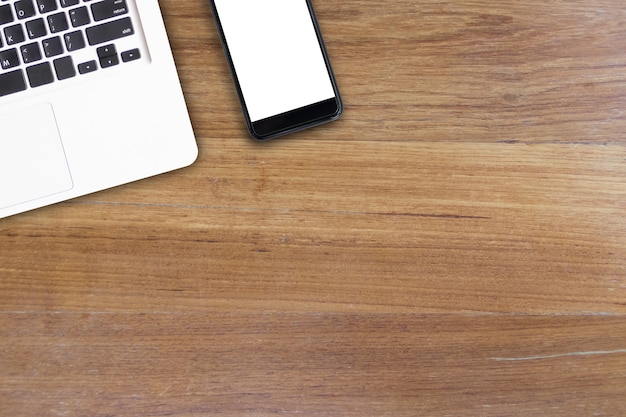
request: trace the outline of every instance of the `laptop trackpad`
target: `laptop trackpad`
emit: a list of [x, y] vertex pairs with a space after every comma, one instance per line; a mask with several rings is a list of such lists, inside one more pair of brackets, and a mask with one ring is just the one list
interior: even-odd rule
[[14, 113], [0, 115], [0, 208], [4, 208], [73, 189], [73, 184], [52, 106], [46, 103]]

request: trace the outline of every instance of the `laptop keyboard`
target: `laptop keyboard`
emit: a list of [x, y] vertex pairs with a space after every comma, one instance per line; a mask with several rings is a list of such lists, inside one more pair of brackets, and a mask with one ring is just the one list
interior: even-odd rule
[[140, 59], [142, 55], [138, 40], [136, 45], [126, 40], [135, 38], [136, 27], [129, 9], [131, 0], [0, 0], [0, 97], [18, 93], [53, 83], [80, 77], [97, 71], [101, 71]]

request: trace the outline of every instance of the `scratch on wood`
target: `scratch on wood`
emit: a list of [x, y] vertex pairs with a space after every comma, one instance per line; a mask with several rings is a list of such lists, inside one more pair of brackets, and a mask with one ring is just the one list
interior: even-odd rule
[[561, 354], [545, 355], [532, 356], [524, 357], [494, 357], [489, 359], [496, 361], [525, 361], [547, 359], [563, 357], [582, 356], [608, 355], [613, 354], [626, 353], [626, 349], [617, 349], [619, 350], [603, 351], [594, 351], [572, 352], [565, 353]]
[[157, 398], [161, 398], [162, 397], [172, 388], [173, 384], [171, 384], [157, 396], [159, 397]]

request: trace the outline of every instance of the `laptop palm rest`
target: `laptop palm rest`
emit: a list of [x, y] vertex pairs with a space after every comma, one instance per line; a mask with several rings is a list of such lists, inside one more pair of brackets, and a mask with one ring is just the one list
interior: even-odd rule
[[52, 106], [48, 102], [30, 108], [12, 113], [0, 115], [0, 209], [12, 206], [48, 196], [72, 189], [73, 183]]

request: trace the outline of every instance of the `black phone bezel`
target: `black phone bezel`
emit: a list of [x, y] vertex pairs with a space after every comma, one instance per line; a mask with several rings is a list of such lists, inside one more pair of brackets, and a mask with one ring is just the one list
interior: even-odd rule
[[263, 141], [289, 134], [298, 131], [336, 120], [343, 114], [343, 105], [335, 77], [321, 33], [311, 0], [306, 0], [311, 20], [313, 24], [318, 41], [332, 86], [334, 93], [333, 98], [309, 105], [254, 122], [251, 121], [242, 90], [238, 78], [214, 0], [209, 0], [220, 38], [243, 112], [249, 134], [257, 141]]

